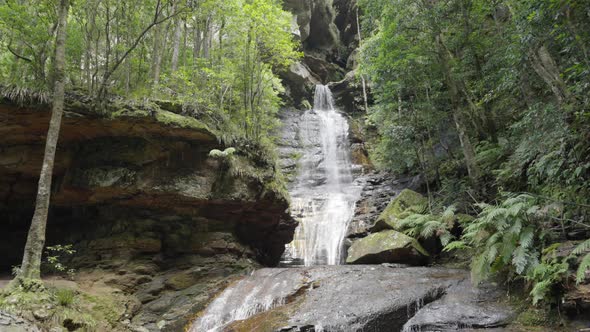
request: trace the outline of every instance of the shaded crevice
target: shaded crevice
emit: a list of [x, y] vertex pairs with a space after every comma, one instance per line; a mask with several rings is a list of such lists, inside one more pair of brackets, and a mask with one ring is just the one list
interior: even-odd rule
[[406, 306], [401, 307], [387, 314], [370, 317], [368, 321], [364, 324], [365, 328], [364, 329], [368, 331], [404, 331], [404, 325], [413, 317], [425, 306], [440, 299], [445, 296], [448, 288], [444, 287], [439, 287], [430, 291], [416, 301]]

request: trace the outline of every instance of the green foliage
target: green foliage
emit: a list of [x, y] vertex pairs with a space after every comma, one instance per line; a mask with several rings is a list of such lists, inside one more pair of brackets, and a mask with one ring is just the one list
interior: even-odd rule
[[76, 252], [71, 244], [63, 245], [46, 246], [44, 266], [51, 272], [64, 273], [72, 279], [75, 273], [75, 269], [69, 267], [65, 264], [65, 260], [72, 256]]
[[551, 291], [558, 284], [563, 281], [568, 272], [569, 264], [553, 258], [554, 259], [545, 260], [541, 263], [535, 266], [531, 272], [525, 278], [533, 283], [533, 287], [530, 293], [534, 305], [541, 301], [550, 299]]
[[[455, 209], [452, 205], [443, 211], [441, 215], [437, 215], [417, 213], [410, 214], [397, 223], [399, 229], [409, 236], [422, 239], [428, 239], [434, 236], [440, 239], [443, 246], [447, 246], [452, 241], [454, 237], [450, 232], [456, 223]], [[413, 208], [416, 210], [426, 211], [426, 207]]]
[[64, 288], [59, 288], [54, 291], [54, 295], [56, 300], [59, 305], [66, 307], [71, 307], [74, 302], [76, 294], [73, 290], [68, 289]]
[[572, 255], [584, 255], [581, 260], [576, 273], [576, 282], [579, 283], [583, 282], [586, 278], [586, 274], [590, 271], [590, 239], [587, 239], [576, 247], [572, 252]]
[[539, 222], [537, 213], [540, 209], [534, 197], [524, 194], [516, 196], [510, 196], [498, 205], [480, 204], [482, 211], [477, 218], [466, 226], [462, 237], [463, 241], [474, 248], [476, 252], [472, 265], [472, 277], [475, 283], [507, 268], [518, 276], [522, 276], [532, 272], [539, 261], [540, 255], [539, 241], [543, 235], [538, 226]]

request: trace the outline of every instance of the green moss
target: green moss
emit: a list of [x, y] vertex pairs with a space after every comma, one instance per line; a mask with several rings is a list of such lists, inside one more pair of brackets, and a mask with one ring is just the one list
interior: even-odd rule
[[423, 211], [428, 204], [428, 200], [420, 194], [414, 191], [405, 188], [401, 193], [392, 200], [378, 218], [376, 224], [376, 230], [389, 229], [399, 230], [397, 222], [412, 213], [419, 213]]
[[161, 123], [171, 126], [180, 128], [191, 129], [204, 129], [209, 131], [209, 128], [205, 124], [198, 120], [192, 117], [180, 115], [175, 113], [163, 110], [158, 110], [155, 114], [156, 120]]
[[553, 317], [553, 313], [547, 312], [550, 311], [543, 308], [538, 308], [528, 307], [518, 315], [515, 321], [515, 324], [527, 327], [539, 326], [546, 327], [551, 326], [557, 324]]

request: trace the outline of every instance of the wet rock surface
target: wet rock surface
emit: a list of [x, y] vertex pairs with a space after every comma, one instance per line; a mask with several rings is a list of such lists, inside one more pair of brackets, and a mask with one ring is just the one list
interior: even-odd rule
[[[511, 309], [503, 303], [497, 292], [489, 289], [478, 290], [472, 289], [467, 271], [442, 268], [398, 267], [379, 266], [324, 266], [300, 268], [258, 270], [247, 278], [253, 283], [263, 283], [270, 278], [280, 277], [284, 281], [274, 292], [272, 287], [266, 287], [267, 291], [257, 295], [256, 299], [275, 298], [277, 305], [265, 312], [259, 312], [249, 318], [226, 325], [222, 330], [229, 331], [386, 331], [419, 330], [428, 331], [443, 328], [499, 327], [508, 324], [511, 318]], [[238, 283], [229, 296], [244, 299], [249, 288], [240, 288]], [[255, 302], [242, 301], [242, 305], [261, 306]]]

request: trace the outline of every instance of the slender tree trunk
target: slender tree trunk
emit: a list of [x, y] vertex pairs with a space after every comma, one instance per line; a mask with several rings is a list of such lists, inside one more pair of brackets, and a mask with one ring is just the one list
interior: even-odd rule
[[155, 87], [159, 84], [159, 80], [161, 67], [162, 55], [163, 49], [161, 49], [162, 44], [161, 41], [163, 27], [159, 26], [155, 28], [155, 33], [152, 52], [153, 60], [152, 66], [153, 72], [153, 83]]
[[212, 17], [208, 16], [206, 21], [205, 28], [203, 32], [202, 48], [203, 52], [203, 58], [204, 58], [208, 59], [210, 55], [210, 48], [212, 35], [211, 18]]
[[201, 50], [202, 40], [201, 32], [197, 24], [194, 29], [194, 34], [193, 53], [193, 59], [195, 59], [199, 58]]
[[47, 135], [43, 162], [38, 187], [35, 209], [28, 235], [20, 272], [18, 277], [24, 279], [40, 279], [40, 268], [42, 253], [45, 243], [46, 228], [48, 212], [50, 200], [52, 176], [56, 150], [60, 129], [64, 105], [65, 75], [65, 53], [66, 31], [67, 20], [69, 5], [69, 0], [61, 0], [59, 10], [57, 35], [56, 40], [54, 68], [54, 76], [52, 110], [52, 114]]
[[475, 150], [469, 137], [463, 116], [462, 100], [458, 84], [453, 77], [450, 65], [450, 59], [451, 55], [449, 51], [443, 43], [441, 36], [435, 37], [441, 63], [445, 72], [445, 78], [453, 110], [453, 119], [455, 123], [469, 176], [474, 184], [476, 183], [479, 177], [479, 170], [475, 158]]
[[176, 71], [178, 67], [178, 63], [180, 47], [181, 35], [183, 22], [181, 18], [177, 18], [176, 24], [175, 27], [173, 43], [173, 49], [171, 61], [171, 71], [174, 72]]
[[[363, 98], [364, 102], [365, 112], [369, 111], [368, 105], [368, 101], [366, 87], [366, 82], [364, 76], [365, 75], [360, 74], [362, 84]], [[358, 6], [356, 9], [356, 22], [359, 41], [359, 46], [360, 48], [362, 42], [360, 25], [359, 20]]]

